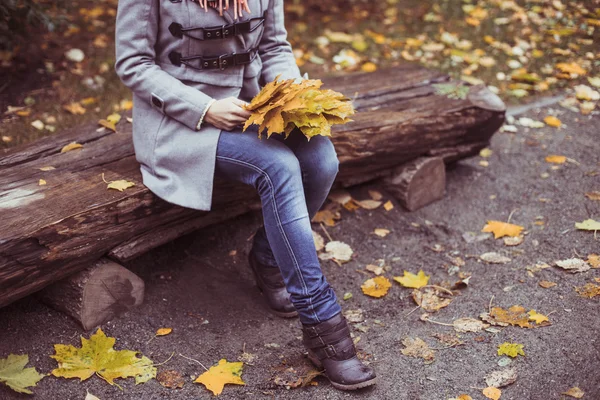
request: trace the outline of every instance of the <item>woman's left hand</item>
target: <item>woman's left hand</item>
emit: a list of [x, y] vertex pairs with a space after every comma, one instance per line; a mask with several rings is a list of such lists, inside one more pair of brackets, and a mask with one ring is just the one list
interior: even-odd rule
[[[208, 0], [199, 0], [200, 5], [205, 9], [205, 12], [207, 12], [209, 7], [216, 9], [218, 7], [219, 9], [219, 13], [222, 17], [223, 6], [223, 2], [225, 2], [225, 10], [229, 9], [229, 0], [218, 0], [218, 6], [216, 1], [208, 3]], [[244, 10], [249, 13], [251, 13], [246, 0], [232, 0], [234, 4], [234, 18], [238, 20], [238, 17], [242, 15], [242, 11]]]

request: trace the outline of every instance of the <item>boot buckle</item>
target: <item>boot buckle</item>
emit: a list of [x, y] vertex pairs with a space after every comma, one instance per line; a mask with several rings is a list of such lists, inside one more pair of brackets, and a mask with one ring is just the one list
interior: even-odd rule
[[315, 337], [319, 335], [319, 334], [315, 327], [306, 327], [305, 330], [310, 337]]
[[329, 345], [323, 349], [328, 358], [330, 358], [336, 355], [337, 353], [334, 346], [330, 345]]

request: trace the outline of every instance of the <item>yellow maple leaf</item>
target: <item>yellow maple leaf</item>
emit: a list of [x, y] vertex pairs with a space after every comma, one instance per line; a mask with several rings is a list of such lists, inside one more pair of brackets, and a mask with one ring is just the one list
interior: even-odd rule
[[487, 223], [482, 230], [482, 232], [489, 232], [494, 233], [494, 239], [500, 238], [505, 236], [514, 237], [518, 237], [521, 233], [524, 227], [517, 225], [495, 220], [488, 220]]
[[118, 180], [114, 181], [110, 181], [107, 186], [107, 189], [115, 189], [121, 191], [122, 191], [130, 187], [132, 187], [136, 185], [134, 184], [136, 183], [125, 180]]
[[385, 210], [388, 211], [389, 211], [394, 208], [393, 203], [392, 204], [391, 200], [389, 200], [383, 205]]
[[76, 115], [80, 115], [85, 114], [86, 110], [79, 102], [74, 102], [63, 106], [64, 109], [72, 114]]
[[369, 296], [378, 298], [386, 295], [390, 287], [392, 286], [390, 280], [383, 276], [379, 276], [366, 280], [361, 287], [364, 294]]
[[163, 336], [167, 335], [171, 333], [173, 329], [171, 328], [161, 328], [156, 331], [156, 336]]
[[27, 354], [20, 355], [10, 354], [6, 358], [2, 359], [0, 357], [0, 382], [6, 385], [16, 392], [30, 394], [34, 393], [30, 390], [26, 388], [30, 387], [35, 387], [37, 384], [45, 375], [38, 373], [35, 367], [24, 368], [29, 363], [29, 358]]
[[501, 355], [506, 355], [513, 358], [517, 357], [519, 355], [525, 356], [524, 350], [523, 349], [524, 345], [516, 343], [512, 343], [506, 342], [498, 346], [497, 354], [500, 356]]
[[573, 63], [558, 63], [556, 66], [561, 72], [570, 74], [573, 73], [579, 75], [584, 75], [586, 74], [586, 70], [585, 70], [575, 62], [571, 62]]
[[115, 338], [107, 337], [99, 327], [96, 332], [88, 339], [81, 337], [82, 348], [76, 348], [71, 345], [54, 344], [55, 354], [50, 356], [58, 362], [58, 367], [51, 372], [55, 377], [72, 378], [78, 378], [82, 381], [96, 374], [112, 385], [116, 385], [113, 379], [120, 378], [135, 377], [136, 384], [143, 383], [155, 377], [157, 370], [153, 365], [152, 361], [145, 356], [137, 357], [137, 352], [129, 350], [114, 350]]
[[45, 185], [47, 184], [46, 180], [42, 179], [39, 179], [38, 185], [41, 186], [41, 185]]
[[600, 268], [600, 255], [596, 254], [592, 254], [588, 255], [587, 263], [591, 265], [592, 268]]
[[531, 310], [528, 312], [529, 318], [527, 318], [531, 321], [533, 321], [538, 325], [542, 324], [544, 322], [549, 322], [549, 318], [546, 316], [542, 314], [537, 313], [535, 310]]
[[495, 387], [488, 387], [482, 390], [483, 395], [489, 399], [494, 400], [499, 400], [501, 396], [501, 390]]
[[404, 277], [396, 276], [398, 277], [393, 277], [394, 281], [398, 282], [403, 286], [409, 288], [420, 288], [428, 284], [430, 276], [425, 274], [421, 269], [416, 275], [408, 271], [404, 271]]
[[564, 164], [566, 161], [567, 160], [566, 156], [556, 155], [548, 155], [545, 159], [545, 161], [549, 163], [560, 164]]
[[217, 365], [213, 366], [207, 371], [200, 375], [194, 382], [202, 384], [215, 395], [219, 395], [222, 391], [225, 384], [231, 384], [246, 385], [241, 378], [243, 362], [229, 362], [225, 359], [220, 359]]
[[587, 284], [581, 287], [575, 287], [575, 289], [580, 296], [588, 298], [593, 298], [597, 296], [600, 296], [600, 286], [591, 283], [587, 283]]
[[71, 142], [63, 147], [60, 152], [62, 153], [70, 151], [74, 149], [81, 148], [84, 146], [80, 144], [75, 142]]

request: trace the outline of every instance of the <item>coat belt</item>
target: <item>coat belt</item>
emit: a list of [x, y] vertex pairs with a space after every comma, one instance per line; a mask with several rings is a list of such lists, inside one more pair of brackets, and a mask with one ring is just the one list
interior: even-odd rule
[[[264, 23], [266, 17], [267, 11], [266, 9], [261, 17], [255, 17], [244, 21], [240, 21], [225, 25], [206, 27], [184, 27], [180, 24], [176, 22], [171, 23], [168, 28], [171, 34], [175, 37], [180, 38], [184, 35], [197, 40], [211, 40], [228, 38], [234, 35], [239, 35], [245, 33], [249, 33], [255, 30]], [[190, 31], [200, 31], [202, 34], [202, 38], [191, 34]], [[252, 26], [251, 21], [259, 21], [259, 23]]]
[[[184, 64], [191, 68], [200, 70], [209, 69], [224, 69], [231, 66], [246, 64], [252, 62], [258, 54], [258, 47], [254, 47], [247, 51], [239, 53], [222, 54], [218, 56], [206, 57], [199, 55], [185, 56], [184, 58], [179, 52], [171, 51], [168, 56], [172, 64], [176, 66], [180, 66]], [[190, 61], [197, 62], [198, 66], [192, 64]]]

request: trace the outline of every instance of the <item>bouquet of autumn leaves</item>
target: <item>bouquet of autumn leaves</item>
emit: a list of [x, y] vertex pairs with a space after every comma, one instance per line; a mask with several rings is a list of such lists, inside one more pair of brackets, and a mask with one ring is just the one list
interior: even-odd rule
[[243, 132], [252, 124], [259, 125], [259, 138], [262, 139], [262, 133], [266, 128], [268, 139], [273, 133], [284, 134], [286, 139], [294, 128], [298, 128], [308, 139], [316, 135], [331, 136], [331, 125], [336, 124], [343, 124], [353, 120], [347, 118], [355, 113], [354, 108], [349, 98], [338, 92], [327, 89], [321, 90], [322, 81], [317, 79], [306, 79], [299, 83], [295, 83], [295, 79], [279, 80], [280, 75], [276, 76], [275, 80], [265, 85], [261, 91], [244, 108], [252, 112], [243, 128]]

